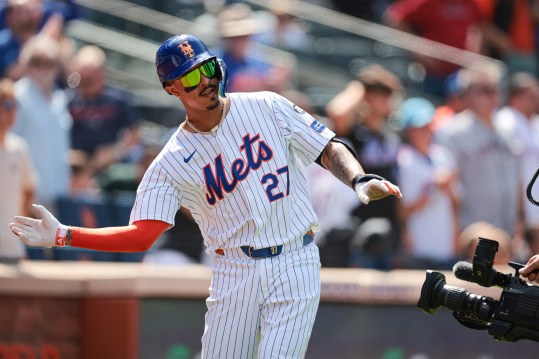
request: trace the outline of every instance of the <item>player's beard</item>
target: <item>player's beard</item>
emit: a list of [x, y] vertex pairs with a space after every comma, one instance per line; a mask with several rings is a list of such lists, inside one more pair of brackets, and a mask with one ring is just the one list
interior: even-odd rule
[[219, 108], [222, 101], [221, 100], [218, 94], [213, 98], [212, 97], [211, 102], [210, 104], [207, 108], [207, 110], [213, 110]]
[[212, 84], [210, 84], [204, 89], [200, 92], [199, 96], [204, 96], [204, 93], [210, 90], [214, 90], [215, 95], [214, 96], [210, 98], [211, 102], [209, 106], [205, 108], [208, 110], [213, 110], [219, 107], [220, 103], [221, 103], [218, 91], [218, 87]]
[[213, 110], [219, 107], [220, 103], [221, 102], [217, 99], [213, 102], [206, 108], [209, 110]]

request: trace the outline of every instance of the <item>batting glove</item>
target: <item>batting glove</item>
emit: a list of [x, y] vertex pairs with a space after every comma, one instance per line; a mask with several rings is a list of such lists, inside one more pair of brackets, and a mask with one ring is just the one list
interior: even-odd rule
[[14, 222], [9, 224], [9, 228], [26, 244], [30, 246], [41, 246], [50, 248], [54, 246], [57, 234], [61, 228], [67, 229], [67, 227], [60, 224], [60, 223], [44, 206], [32, 204], [33, 208], [37, 211], [42, 219], [37, 219], [21, 216], [14, 216]]
[[355, 180], [354, 189], [362, 203], [366, 205], [371, 201], [382, 199], [390, 195], [400, 198], [403, 197], [398, 187], [380, 176], [371, 174], [366, 174]]

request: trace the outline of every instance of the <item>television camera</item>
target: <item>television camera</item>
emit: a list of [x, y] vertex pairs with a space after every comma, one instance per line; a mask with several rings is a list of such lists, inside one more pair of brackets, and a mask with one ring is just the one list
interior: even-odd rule
[[473, 259], [473, 264], [466, 262], [457, 262], [453, 268], [453, 272], [457, 278], [487, 287], [497, 286], [503, 289], [499, 301], [489, 297], [471, 293], [465, 289], [446, 284], [445, 276], [439, 272], [427, 270], [417, 307], [425, 313], [434, 314], [438, 308], [443, 307], [453, 311], [453, 316], [464, 326], [475, 329], [486, 330], [496, 340], [513, 342], [523, 339], [527, 339], [539, 342], [539, 287], [531, 285], [519, 277], [519, 271], [524, 265], [509, 261], [509, 266], [515, 269], [515, 275], [500, 273], [493, 268], [494, 258], [498, 248], [498, 242], [480, 237]]

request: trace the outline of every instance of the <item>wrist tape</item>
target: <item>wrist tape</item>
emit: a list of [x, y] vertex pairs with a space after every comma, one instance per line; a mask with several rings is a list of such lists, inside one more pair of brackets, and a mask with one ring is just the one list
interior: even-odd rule
[[365, 183], [373, 179], [382, 180], [380, 181], [385, 181], [385, 178], [382, 177], [375, 174], [358, 174], [352, 179], [351, 184], [353, 189], [355, 189], [356, 185], [360, 183]]

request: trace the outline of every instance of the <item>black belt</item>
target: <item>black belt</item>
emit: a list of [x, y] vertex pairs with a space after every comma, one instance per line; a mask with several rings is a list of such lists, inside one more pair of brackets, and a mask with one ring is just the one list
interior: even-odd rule
[[[256, 249], [250, 246], [242, 246], [240, 247], [244, 254], [251, 258], [256, 259], [260, 259], [272, 257], [277, 256], [282, 253], [283, 245], [278, 245], [276, 246], [268, 247], [264, 248]], [[303, 246], [306, 246], [314, 241], [314, 232], [310, 229], [303, 237]], [[224, 249], [219, 249], [215, 251], [217, 254], [224, 255]]]

